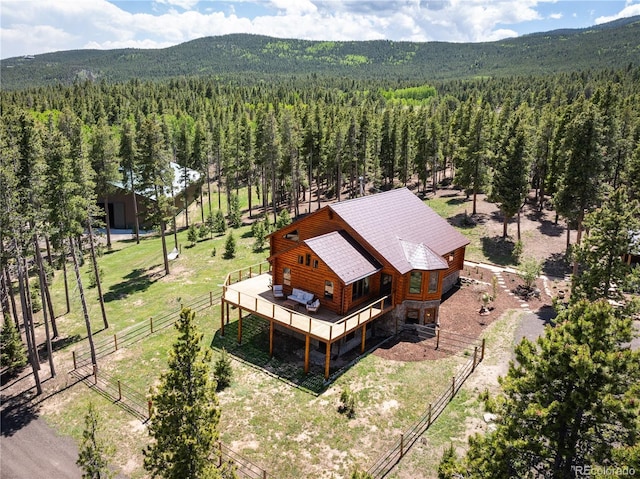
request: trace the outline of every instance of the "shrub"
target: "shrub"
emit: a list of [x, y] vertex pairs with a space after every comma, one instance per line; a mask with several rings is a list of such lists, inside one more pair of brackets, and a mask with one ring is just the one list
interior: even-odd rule
[[197, 241], [198, 234], [196, 228], [194, 224], [191, 224], [188, 230], [187, 235], [187, 239], [189, 242], [192, 247]]
[[230, 358], [226, 350], [224, 347], [221, 351], [220, 355], [216, 361], [214, 367], [214, 376], [217, 382], [217, 390], [220, 391], [224, 389], [230, 385], [232, 380], [233, 372]]
[[455, 449], [451, 443], [449, 447], [444, 450], [440, 463], [438, 466], [438, 479], [452, 479], [458, 477], [460, 477], [459, 473], [458, 458]]
[[209, 229], [206, 223], [203, 223], [199, 225], [198, 232], [198, 237], [200, 240], [204, 240], [209, 233]]
[[528, 258], [522, 262], [519, 270], [518, 275], [524, 282], [526, 288], [531, 289], [536, 280], [540, 275], [542, 267], [541, 263], [534, 258]]
[[345, 387], [340, 396], [341, 403], [338, 409], [338, 413], [344, 414], [350, 419], [355, 418], [356, 414], [356, 403], [355, 396], [348, 387]]

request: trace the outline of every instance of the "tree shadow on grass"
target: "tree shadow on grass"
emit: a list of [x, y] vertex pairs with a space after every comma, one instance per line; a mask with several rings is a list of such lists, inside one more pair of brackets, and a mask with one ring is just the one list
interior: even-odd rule
[[135, 269], [125, 276], [123, 278], [125, 281], [112, 285], [104, 295], [104, 301], [107, 302], [122, 299], [131, 294], [147, 290], [158, 279], [152, 279], [151, 269], [156, 267], [152, 267], [147, 269], [139, 268]]
[[489, 215], [483, 214], [481, 213], [474, 215], [469, 214], [465, 211], [464, 213], [460, 213], [448, 219], [449, 223], [457, 227], [468, 229], [474, 228], [477, 225], [486, 223], [489, 219]]
[[513, 251], [515, 244], [511, 239], [504, 239], [500, 236], [494, 236], [492, 237], [482, 237], [481, 239], [483, 252], [490, 262], [499, 265], [505, 266], [513, 263]]

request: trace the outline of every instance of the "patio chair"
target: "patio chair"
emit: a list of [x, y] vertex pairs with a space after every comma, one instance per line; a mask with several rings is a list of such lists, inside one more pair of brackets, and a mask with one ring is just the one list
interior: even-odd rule
[[320, 301], [321, 300], [317, 299], [316, 300], [310, 303], [306, 304], [306, 308], [307, 312], [314, 313], [316, 313], [319, 309], [320, 305]]
[[283, 290], [283, 285], [273, 285], [272, 291], [274, 298], [284, 298], [285, 296]]

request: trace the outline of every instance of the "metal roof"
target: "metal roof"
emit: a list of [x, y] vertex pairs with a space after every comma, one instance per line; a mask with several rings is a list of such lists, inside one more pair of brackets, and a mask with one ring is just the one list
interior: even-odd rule
[[[340, 217], [368, 244], [402, 274], [415, 269], [403, 243], [421, 245], [441, 257], [456, 249], [469, 244], [469, 240], [435, 212], [407, 188], [400, 188], [381, 193], [361, 197], [329, 205], [328, 207]], [[423, 250], [427, 267], [430, 262], [426, 260], [427, 252]]]
[[338, 276], [345, 284], [349, 284], [375, 273], [381, 269], [381, 265], [368, 253], [359, 245], [344, 231], [336, 231], [305, 240], [304, 243]]

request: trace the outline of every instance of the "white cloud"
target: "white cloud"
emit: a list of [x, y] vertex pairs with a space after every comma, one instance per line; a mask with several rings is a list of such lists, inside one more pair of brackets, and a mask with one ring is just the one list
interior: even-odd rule
[[627, 5], [621, 11], [614, 15], [608, 16], [601, 16], [595, 19], [595, 24], [600, 24], [610, 22], [621, 18], [632, 17], [630, 16], [640, 15], [640, 4], [633, 4], [627, 1]]
[[[0, 41], [2, 58], [53, 51], [83, 48], [161, 48], [205, 36], [245, 32], [279, 37], [319, 40], [356, 40], [389, 39], [401, 41], [426, 41], [435, 40], [456, 42], [491, 41], [518, 35], [514, 25], [543, 19], [537, 9], [543, 3], [550, 2], [560, 6], [555, 0], [274, 0], [228, 0], [224, 2], [198, 0], [145, 0], [146, 13], [131, 13], [106, 0], [0, 0]], [[629, 3], [618, 15], [627, 16], [640, 9], [640, 5]], [[555, 19], [562, 19], [562, 13], [549, 15]], [[610, 17], [601, 17], [598, 21], [609, 21]]]
[[555, 20], [559, 20], [563, 18], [563, 14], [561, 13], [553, 13], [549, 15], [549, 18]]

